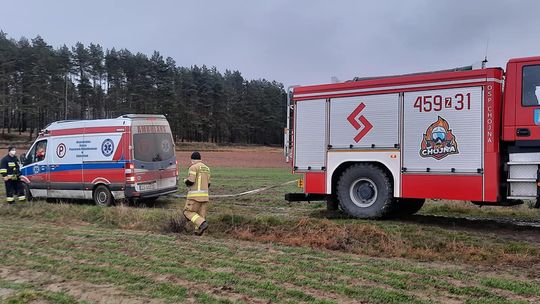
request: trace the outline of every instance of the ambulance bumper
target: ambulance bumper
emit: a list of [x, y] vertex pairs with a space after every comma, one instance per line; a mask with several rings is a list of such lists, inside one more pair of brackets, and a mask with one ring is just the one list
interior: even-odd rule
[[139, 192], [135, 191], [135, 188], [131, 187], [126, 188], [125, 193], [126, 191], [126, 197], [129, 198], [149, 198], [161, 196], [177, 192], [178, 188], [175, 186], [173, 187], [156, 190], [141, 192]]

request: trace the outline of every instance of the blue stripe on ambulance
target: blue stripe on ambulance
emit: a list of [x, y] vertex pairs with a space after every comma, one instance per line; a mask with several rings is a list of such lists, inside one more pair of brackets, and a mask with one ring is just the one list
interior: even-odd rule
[[48, 165], [41, 165], [29, 166], [22, 169], [22, 175], [27, 176], [46, 173], [51, 172], [57, 172], [77, 170], [82, 170], [112, 169], [118, 169], [126, 167], [124, 162], [111, 162], [109, 163], [96, 163], [74, 164]]

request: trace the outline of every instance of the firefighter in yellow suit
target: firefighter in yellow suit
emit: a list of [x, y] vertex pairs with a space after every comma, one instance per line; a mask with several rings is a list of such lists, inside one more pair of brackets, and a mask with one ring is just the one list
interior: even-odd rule
[[199, 152], [193, 152], [191, 156], [191, 165], [188, 170], [188, 177], [184, 181], [188, 189], [187, 199], [183, 214], [188, 220], [194, 223], [197, 235], [202, 235], [208, 227], [208, 223], [205, 219], [209, 201], [210, 171], [209, 167], [204, 164], [201, 160], [201, 156]]

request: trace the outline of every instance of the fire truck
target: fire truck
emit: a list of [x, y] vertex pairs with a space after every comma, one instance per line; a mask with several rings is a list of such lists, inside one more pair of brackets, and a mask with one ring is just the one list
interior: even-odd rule
[[356, 79], [342, 83], [289, 87], [287, 128], [285, 134], [285, 153], [287, 161], [291, 160], [293, 173], [304, 175], [300, 182], [304, 193], [290, 193], [285, 196], [288, 201], [326, 200], [329, 209], [341, 208], [349, 215], [360, 218], [382, 218], [394, 215], [413, 214], [419, 210], [427, 199], [470, 201], [479, 205], [510, 206], [533, 200], [534, 207], [540, 207], [539, 195], [540, 189], [540, 57], [514, 58], [507, 63], [506, 71], [501, 68], [463, 68], [425, 73]]

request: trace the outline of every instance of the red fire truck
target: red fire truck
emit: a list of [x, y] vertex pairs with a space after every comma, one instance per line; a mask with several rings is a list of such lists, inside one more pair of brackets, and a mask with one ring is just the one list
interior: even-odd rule
[[305, 193], [290, 193], [285, 196], [288, 201], [311, 200], [327, 200], [329, 208], [341, 207], [347, 214], [361, 218], [380, 218], [396, 214], [412, 214], [418, 211], [427, 199], [438, 199], [471, 201], [476, 204], [506, 206], [520, 204], [527, 200], [536, 201], [535, 207], [539, 207], [540, 175], [540, 57], [510, 59], [505, 71], [501, 68], [467, 68], [416, 74], [358, 79], [342, 83], [292, 87], [289, 92], [288, 121], [285, 138], [285, 155], [292, 160], [293, 173], [303, 174], [302, 184]]

